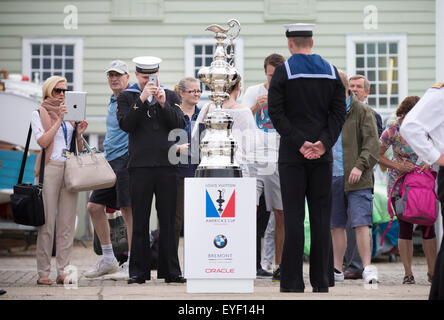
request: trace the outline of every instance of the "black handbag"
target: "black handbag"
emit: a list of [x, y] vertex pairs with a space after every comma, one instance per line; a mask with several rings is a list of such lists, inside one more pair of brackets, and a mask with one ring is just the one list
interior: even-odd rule
[[[128, 243], [127, 230], [125, 222], [122, 216], [118, 216], [112, 219], [108, 219], [110, 230], [110, 236], [114, 254], [119, 262], [123, 262], [126, 261], [128, 252]], [[95, 231], [94, 232], [94, 237], [93, 244], [94, 252], [98, 255], [102, 255], [101, 243]]]
[[32, 129], [31, 124], [30, 126], [26, 144], [22, 160], [20, 172], [17, 184], [13, 188], [13, 193], [10, 197], [13, 216], [15, 222], [19, 224], [31, 226], [40, 226], [45, 224], [45, 216], [42, 192], [44, 175], [45, 157], [45, 151], [43, 148], [41, 161], [40, 165], [39, 184], [35, 185], [27, 183], [22, 183], [29, 147]]

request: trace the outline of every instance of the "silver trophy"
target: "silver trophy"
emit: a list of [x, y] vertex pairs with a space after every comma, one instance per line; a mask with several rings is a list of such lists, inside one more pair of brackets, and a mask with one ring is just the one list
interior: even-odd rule
[[[232, 134], [233, 118], [222, 109], [223, 102], [229, 98], [228, 89], [235, 85], [239, 74], [234, 65], [234, 57], [233, 40], [238, 36], [240, 29], [240, 25], [237, 20], [233, 19], [226, 24], [230, 27], [226, 29], [214, 24], [209, 26], [204, 30], [214, 32], [217, 43], [213, 61], [209, 67], [204, 67], [200, 69], [197, 75], [200, 81], [210, 88], [211, 92], [208, 97], [214, 102], [215, 108], [211, 113], [210, 111], [204, 121], [205, 125], [205, 134], [200, 143], [201, 153], [201, 161], [195, 172], [195, 177], [242, 177], [242, 171], [235, 158], [235, 153], [237, 148], [237, 144]], [[224, 44], [228, 37], [230, 44], [230, 53], [227, 52], [228, 44]], [[225, 60], [230, 58], [230, 63]]]

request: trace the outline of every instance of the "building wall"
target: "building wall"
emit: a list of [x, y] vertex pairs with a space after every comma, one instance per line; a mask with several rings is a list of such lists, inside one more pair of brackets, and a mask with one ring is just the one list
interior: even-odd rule
[[[0, 0], [0, 68], [15, 73], [22, 73], [22, 39], [29, 37], [83, 37], [83, 90], [88, 92], [88, 116], [90, 120], [89, 133], [103, 133], [105, 129], [103, 117], [106, 113], [106, 106], [110, 93], [103, 71], [112, 59], [121, 59], [128, 63], [132, 72], [135, 65], [130, 61], [134, 56], [151, 55], [162, 57], [160, 80], [170, 89], [185, 74], [184, 55], [184, 41], [187, 36], [211, 36], [212, 32], [204, 31], [205, 27], [213, 23], [224, 25], [230, 18], [236, 18], [242, 25], [240, 35], [244, 41], [244, 87], [266, 80], [263, 71], [263, 60], [266, 55], [276, 52], [289, 58], [283, 24], [297, 22], [316, 23], [314, 52], [320, 54], [338, 67], [345, 70], [347, 65], [346, 48], [346, 34], [393, 34], [406, 33], [408, 52], [408, 94], [420, 95], [435, 81], [435, 0], [418, 1], [408, 0], [375, 1], [287, 0], [196, 0], [192, 1], [170, 0], [145, 0], [146, 7], [134, 8], [129, 13], [125, 4], [138, 1], [94, 0], [62, 1], [48, 0], [25, 1], [21, 0], [7, 1]], [[63, 12], [67, 5], [74, 5], [78, 11], [78, 28], [67, 30], [63, 23], [68, 14]], [[365, 8], [370, 4], [377, 8], [377, 29], [365, 29], [364, 22], [366, 17]], [[136, 81], [132, 73], [131, 81]]]

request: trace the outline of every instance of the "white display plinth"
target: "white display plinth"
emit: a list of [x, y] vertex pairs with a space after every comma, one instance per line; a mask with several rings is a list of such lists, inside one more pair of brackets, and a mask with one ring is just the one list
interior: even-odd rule
[[184, 209], [184, 274], [187, 281], [187, 293], [254, 293], [254, 280], [256, 276], [256, 178], [185, 178]]

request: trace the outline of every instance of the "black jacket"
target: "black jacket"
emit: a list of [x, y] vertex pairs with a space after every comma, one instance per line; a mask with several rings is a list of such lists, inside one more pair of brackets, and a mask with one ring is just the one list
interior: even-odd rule
[[173, 129], [183, 129], [185, 126], [184, 114], [179, 107], [180, 101], [177, 95], [171, 90], [165, 89], [166, 97], [166, 102], [163, 109], [158, 102], [150, 105], [147, 100], [143, 104], [139, 97], [139, 93], [128, 91], [124, 91], [119, 94], [117, 101], [117, 117], [120, 128], [124, 131], [129, 133], [129, 162], [128, 167], [144, 167], [173, 166], [168, 159], [169, 152], [175, 155], [175, 150], [170, 151], [171, 146], [175, 143], [175, 135], [170, 142], [167, 137]]
[[[309, 162], [319, 162], [332, 161], [331, 148], [335, 143], [341, 131], [346, 116], [345, 89], [335, 68], [336, 79], [314, 78], [304, 78], [288, 79], [284, 63], [283, 64], [276, 68], [270, 83], [268, 95], [268, 104], [269, 114], [275, 128], [281, 136], [279, 152], [279, 163]], [[306, 140], [313, 143], [320, 140], [326, 149], [326, 153], [317, 160], [306, 160], [299, 150]]]

